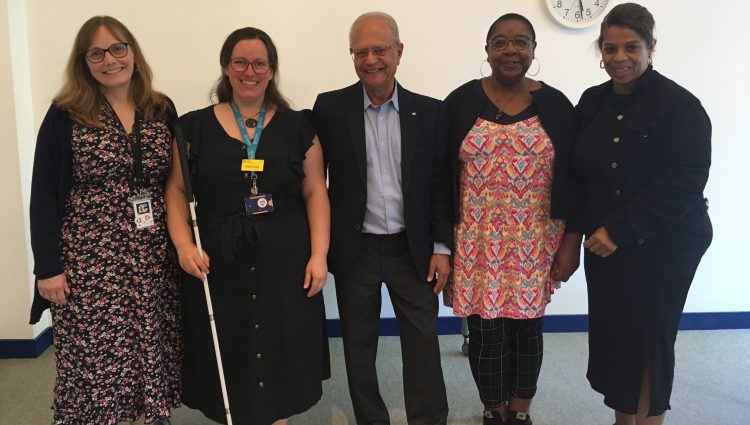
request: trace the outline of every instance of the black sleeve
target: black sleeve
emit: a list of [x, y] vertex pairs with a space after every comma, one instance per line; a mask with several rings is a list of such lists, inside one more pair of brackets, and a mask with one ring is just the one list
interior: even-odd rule
[[565, 230], [566, 233], [583, 233], [584, 228], [583, 219], [583, 206], [585, 202], [584, 195], [584, 186], [575, 171], [574, 160], [575, 146], [580, 132], [591, 119], [592, 114], [591, 110], [594, 103], [594, 91], [595, 87], [590, 87], [584, 91], [575, 107], [576, 126], [576, 136], [572, 138], [570, 149], [569, 165], [566, 174], [567, 185], [566, 194], [568, 203]]
[[438, 115], [434, 138], [434, 174], [432, 185], [432, 201], [431, 232], [434, 241], [445, 244], [449, 249], [453, 250], [453, 211], [451, 200], [451, 175], [448, 156], [448, 138], [447, 115], [442, 101], [438, 107]]
[[170, 98], [165, 96], [166, 101], [167, 105], [165, 112], [165, 120], [166, 124], [173, 136], [175, 135], [174, 129], [177, 121], [178, 116], [176, 108], [173, 102]]
[[65, 164], [71, 157], [65, 153], [69, 148], [72, 126], [72, 122], [65, 112], [53, 105], [49, 109], [41, 125], [37, 139], [32, 175], [30, 203], [30, 225], [31, 243], [34, 259], [34, 273], [38, 279], [45, 279], [64, 273], [60, 247], [61, 243], [61, 228], [68, 187], [65, 183], [70, 181], [70, 164]]
[[301, 154], [301, 159], [304, 160], [305, 154], [313, 145], [313, 139], [315, 136], [315, 128], [312, 116], [312, 111], [308, 109], [304, 109], [297, 112], [301, 134], [298, 146], [295, 146]]

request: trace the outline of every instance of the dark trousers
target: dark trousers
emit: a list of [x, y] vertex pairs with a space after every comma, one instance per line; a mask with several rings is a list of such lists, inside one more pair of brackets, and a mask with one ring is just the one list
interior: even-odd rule
[[385, 282], [393, 305], [399, 327], [402, 353], [404, 392], [407, 421], [409, 425], [426, 425], [445, 424], [448, 412], [446, 393], [441, 364], [436, 328], [438, 304], [436, 295], [432, 292], [433, 286], [417, 273], [411, 258], [405, 233], [394, 235], [365, 235], [356, 259], [346, 276], [336, 276], [335, 282], [343, 336], [343, 341], [349, 389], [357, 424], [380, 425], [390, 424], [388, 410], [379, 391], [376, 363], [381, 305], [381, 285]]
[[498, 407], [508, 402], [512, 396], [529, 400], [535, 396], [543, 355], [542, 318], [530, 319], [517, 319], [505, 318], [483, 319], [478, 315], [472, 315], [467, 318], [469, 330], [469, 361], [472, 373], [482, 401], [486, 408]]

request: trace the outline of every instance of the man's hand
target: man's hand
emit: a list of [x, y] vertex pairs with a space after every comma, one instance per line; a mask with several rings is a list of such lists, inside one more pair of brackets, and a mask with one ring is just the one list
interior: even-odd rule
[[432, 282], [435, 278], [436, 273], [437, 275], [437, 280], [433, 292], [438, 295], [443, 289], [447, 283], [447, 279], [451, 269], [450, 264], [450, 256], [445, 254], [433, 254], [430, 260], [428, 269], [427, 282]]

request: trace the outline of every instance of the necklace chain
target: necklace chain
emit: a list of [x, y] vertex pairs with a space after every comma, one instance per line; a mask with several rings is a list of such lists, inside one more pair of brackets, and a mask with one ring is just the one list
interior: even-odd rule
[[511, 95], [505, 102], [501, 104], [497, 96], [495, 85], [494, 81], [490, 80], [490, 84], [492, 91], [493, 98], [497, 107], [497, 111], [495, 117], [496, 122], [506, 114], [503, 109], [506, 105], [507, 106], [514, 98], [523, 88], [523, 84], [518, 85], [521, 86], [514, 91]]
[[258, 124], [258, 120], [254, 118], [260, 115], [260, 110], [254, 114], [249, 116], [246, 116], [240, 113], [240, 114], [244, 119], [245, 117], [245, 125], [250, 128], [256, 128]]

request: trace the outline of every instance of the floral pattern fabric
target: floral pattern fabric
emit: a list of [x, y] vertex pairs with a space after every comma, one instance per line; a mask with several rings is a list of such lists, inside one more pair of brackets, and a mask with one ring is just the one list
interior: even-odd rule
[[453, 270], [444, 294], [446, 305], [453, 308], [454, 314], [463, 317], [476, 314], [486, 319], [502, 317], [517, 319], [542, 317], [554, 291], [561, 283], [550, 278], [552, 264], [564, 231], [564, 220], [550, 218], [550, 196], [554, 159], [554, 148], [549, 137], [541, 126], [538, 115], [512, 124], [499, 124], [479, 118], [465, 138], [459, 151], [460, 173], [460, 218], [455, 230], [455, 246]]
[[131, 139], [110, 107], [105, 104], [100, 117], [105, 126], [101, 129], [74, 125], [72, 135], [73, 179], [62, 227], [62, 248], [66, 278], [71, 291], [66, 305], [52, 305], [57, 369], [54, 405], [54, 419], [56, 424], [116, 424], [120, 421], [132, 421], [145, 413], [146, 424], [169, 417], [171, 408], [179, 406], [181, 346], [179, 300], [176, 261], [167, 235], [164, 198], [164, 185], [171, 166], [171, 134], [164, 121], [143, 122], [138, 128], [142, 148], [143, 168], [152, 202], [155, 226], [136, 230], [132, 201], [133, 160]]

